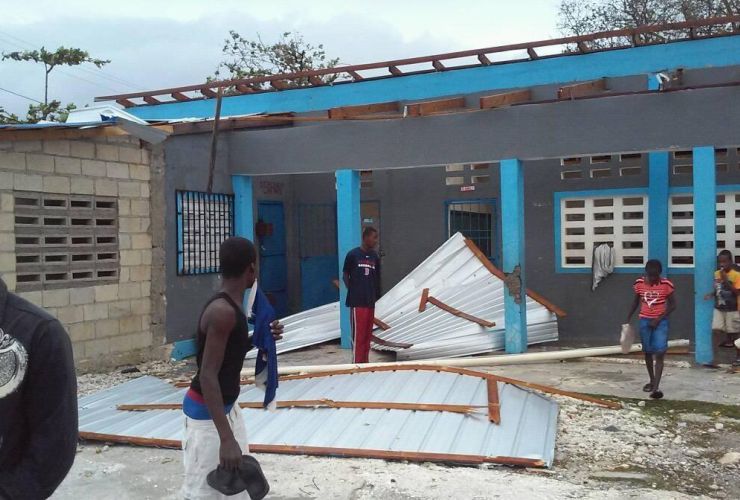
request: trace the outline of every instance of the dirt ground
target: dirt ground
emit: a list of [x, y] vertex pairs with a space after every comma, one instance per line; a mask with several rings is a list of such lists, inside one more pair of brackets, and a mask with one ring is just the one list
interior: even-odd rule
[[[611, 410], [559, 397], [560, 411], [555, 463], [551, 470], [530, 470], [500, 467], [465, 467], [355, 459], [341, 459], [276, 455], [258, 455], [272, 488], [268, 498], [281, 499], [317, 498], [328, 499], [395, 499], [594, 498], [682, 499], [687, 498], [740, 498], [740, 375], [691, 367], [685, 358], [672, 357], [665, 370], [663, 388], [667, 398], [662, 401], [648, 401], [640, 390], [646, 378], [644, 365], [634, 359], [609, 359], [500, 367], [491, 371], [511, 377], [577, 391], [608, 396], [623, 402], [623, 410]], [[182, 476], [179, 451], [150, 449], [99, 443], [81, 443], [75, 466], [53, 498], [65, 500], [92, 498], [104, 500], [177, 498]], [[90, 393], [146, 373], [172, 381], [192, 374], [192, 362], [146, 364], [131, 373], [88, 374], [80, 377], [80, 394]], [[346, 352], [331, 344], [280, 356], [283, 365], [346, 363]], [[377, 354], [374, 360], [388, 359]]]

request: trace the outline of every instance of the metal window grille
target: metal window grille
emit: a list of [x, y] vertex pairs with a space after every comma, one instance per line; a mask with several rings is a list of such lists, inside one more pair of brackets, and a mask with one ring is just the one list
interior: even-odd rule
[[220, 268], [219, 255], [219, 249], [222, 242], [234, 234], [234, 196], [226, 194], [214, 194], [191, 191], [176, 191], [177, 221], [177, 243], [178, 275], [188, 275], [218, 273]]
[[[693, 196], [689, 194], [677, 194], [670, 197], [670, 213], [669, 258], [671, 267], [684, 268], [694, 267], [694, 211]], [[728, 192], [717, 195], [716, 206], [717, 228], [717, 251], [724, 249], [731, 250], [737, 263], [740, 251], [740, 237], [737, 232], [740, 228], [740, 192]]]
[[116, 198], [76, 195], [60, 195], [17, 191], [14, 195], [15, 213], [15, 238], [17, 290], [22, 291], [89, 286], [104, 283], [117, 282], [119, 277], [118, 214]]
[[494, 204], [490, 201], [483, 201], [479, 202], [448, 202], [448, 238], [458, 232], [471, 240], [495, 263], [497, 258], [497, 252], [495, 223], [496, 217]]
[[614, 248], [617, 267], [639, 267], [645, 264], [647, 248], [647, 207], [648, 201], [646, 196], [622, 196], [614, 197], [566, 198], [561, 200], [561, 244], [562, 266], [570, 268], [590, 268], [592, 264], [593, 251], [596, 246], [606, 243]]

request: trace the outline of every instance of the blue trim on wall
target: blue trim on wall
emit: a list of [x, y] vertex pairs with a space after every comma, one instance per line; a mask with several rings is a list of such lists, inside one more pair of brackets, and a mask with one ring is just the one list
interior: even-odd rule
[[[686, 69], [740, 65], [740, 36], [726, 36], [717, 38], [679, 42], [577, 55], [573, 55], [447, 71], [309, 88], [227, 97], [222, 100], [222, 117], [257, 113], [308, 112], [330, 109], [334, 107], [404, 100], [424, 99], [477, 92], [525, 88], [541, 85], [565, 83], [609, 77], [631, 76], [680, 67]], [[128, 112], [140, 118], [150, 120], [165, 119], [204, 118], [214, 116], [214, 99], [199, 100], [126, 108]]]
[[232, 187], [235, 198], [234, 208], [235, 212], [234, 216], [235, 222], [235, 235], [246, 238], [254, 242], [255, 219], [254, 218], [254, 199], [252, 177], [243, 175], [232, 175]]
[[344, 169], [335, 172], [336, 178], [337, 200], [337, 228], [338, 250], [338, 273], [340, 284], [340, 312], [341, 346], [348, 349], [352, 347], [351, 335], [350, 312], [349, 308], [345, 306], [347, 295], [347, 289], [342, 280], [344, 260], [348, 252], [360, 245], [361, 241], [361, 220], [360, 209], [361, 205], [360, 182], [360, 176], [359, 171]]
[[524, 172], [522, 162], [517, 159], [505, 159], [500, 162], [500, 178], [502, 231], [503, 269], [504, 273], [511, 273], [519, 265], [521, 285], [518, 298], [509, 293], [504, 293], [505, 319], [505, 349], [507, 353], [524, 353], [527, 349], [526, 273], [525, 258], [525, 237]]
[[[648, 195], [649, 199], [648, 206], [648, 259], [658, 259], [664, 267], [668, 267], [669, 261], [669, 181], [669, 152], [649, 152], [648, 157], [648, 168], [649, 180]], [[651, 78], [649, 82], [658, 80]]]
[[713, 302], [704, 300], [704, 292], [712, 282], [716, 266], [717, 243], [716, 224], [716, 173], [714, 148], [710, 146], [693, 148], [694, 182], [693, 190], [694, 198], [694, 282], [695, 361], [701, 364], [712, 363], [714, 358], [711, 326], [713, 311]]
[[[567, 274], [591, 274], [593, 270], [589, 267], [564, 267], [562, 264], [562, 252], [561, 245], [562, 241], [561, 202], [564, 198], [587, 198], [596, 197], [619, 196], [648, 195], [648, 188], [644, 187], [636, 188], [608, 189], [598, 190], [566, 191], [553, 193], [554, 199], [553, 203], [554, 221], [554, 239], [555, 247], [554, 251], [555, 261], [555, 269], [556, 273]], [[643, 266], [635, 267], [623, 267], [615, 267], [614, 272], [620, 274], [642, 274], [643, 270]]]
[[172, 360], [178, 361], [197, 355], [197, 344], [195, 339], [189, 339], [174, 342], [172, 351], [170, 356]]

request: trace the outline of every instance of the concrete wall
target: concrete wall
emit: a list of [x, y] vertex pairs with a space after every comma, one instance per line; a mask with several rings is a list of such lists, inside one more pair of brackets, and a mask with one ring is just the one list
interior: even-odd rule
[[72, 340], [76, 364], [83, 370], [115, 365], [151, 358], [155, 351], [151, 347], [161, 345], [163, 340], [152, 327], [150, 297], [152, 278], [152, 243], [150, 209], [150, 165], [153, 160], [149, 150], [142, 148], [138, 139], [120, 136], [115, 137], [73, 140], [32, 140], [0, 142], [0, 273], [11, 291], [16, 290], [15, 198], [29, 192], [40, 193], [94, 195], [116, 198], [118, 208], [119, 278], [110, 284], [81, 287], [36, 290], [18, 293], [23, 297], [44, 308], [59, 319], [68, 331]]

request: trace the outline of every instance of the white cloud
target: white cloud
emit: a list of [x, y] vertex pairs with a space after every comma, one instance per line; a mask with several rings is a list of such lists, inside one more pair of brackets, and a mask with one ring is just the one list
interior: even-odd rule
[[[3, 23], [0, 27], [0, 52], [43, 45], [54, 48], [60, 45], [82, 47], [96, 57], [113, 60], [102, 72], [90, 67], [55, 70], [51, 76], [50, 97], [82, 105], [92, 102], [93, 96], [199, 83], [214, 71], [219, 61], [222, 42], [228, 31], [233, 28], [246, 36], [259, 32], [266, 39], [274, 39], [282, 31], [299, 30], [311, 44], [323, 43], [329, 56], [340, 57], [342, 63], [351, 64], [422, 55], [546, 38], [556, 35], [555, 16], [558, 0], [484, 1], [473, 0], [467, 3], [416, 0], [359, 2], [328, 0], [310, 2], [293, 0], [274, 2], [237, 1], [204, 2], [200, 0], [103, 2], [68, 0], [64, 2], [41, 0], [28, 3], [14, 2], [4, 6]], [[31, 63], [0, 62], [0, 86], [40, 100], [43, 96], [43, 71]], [[0, 91], [0, 105], [19, 113], [26, 111], [27, 101]]]

